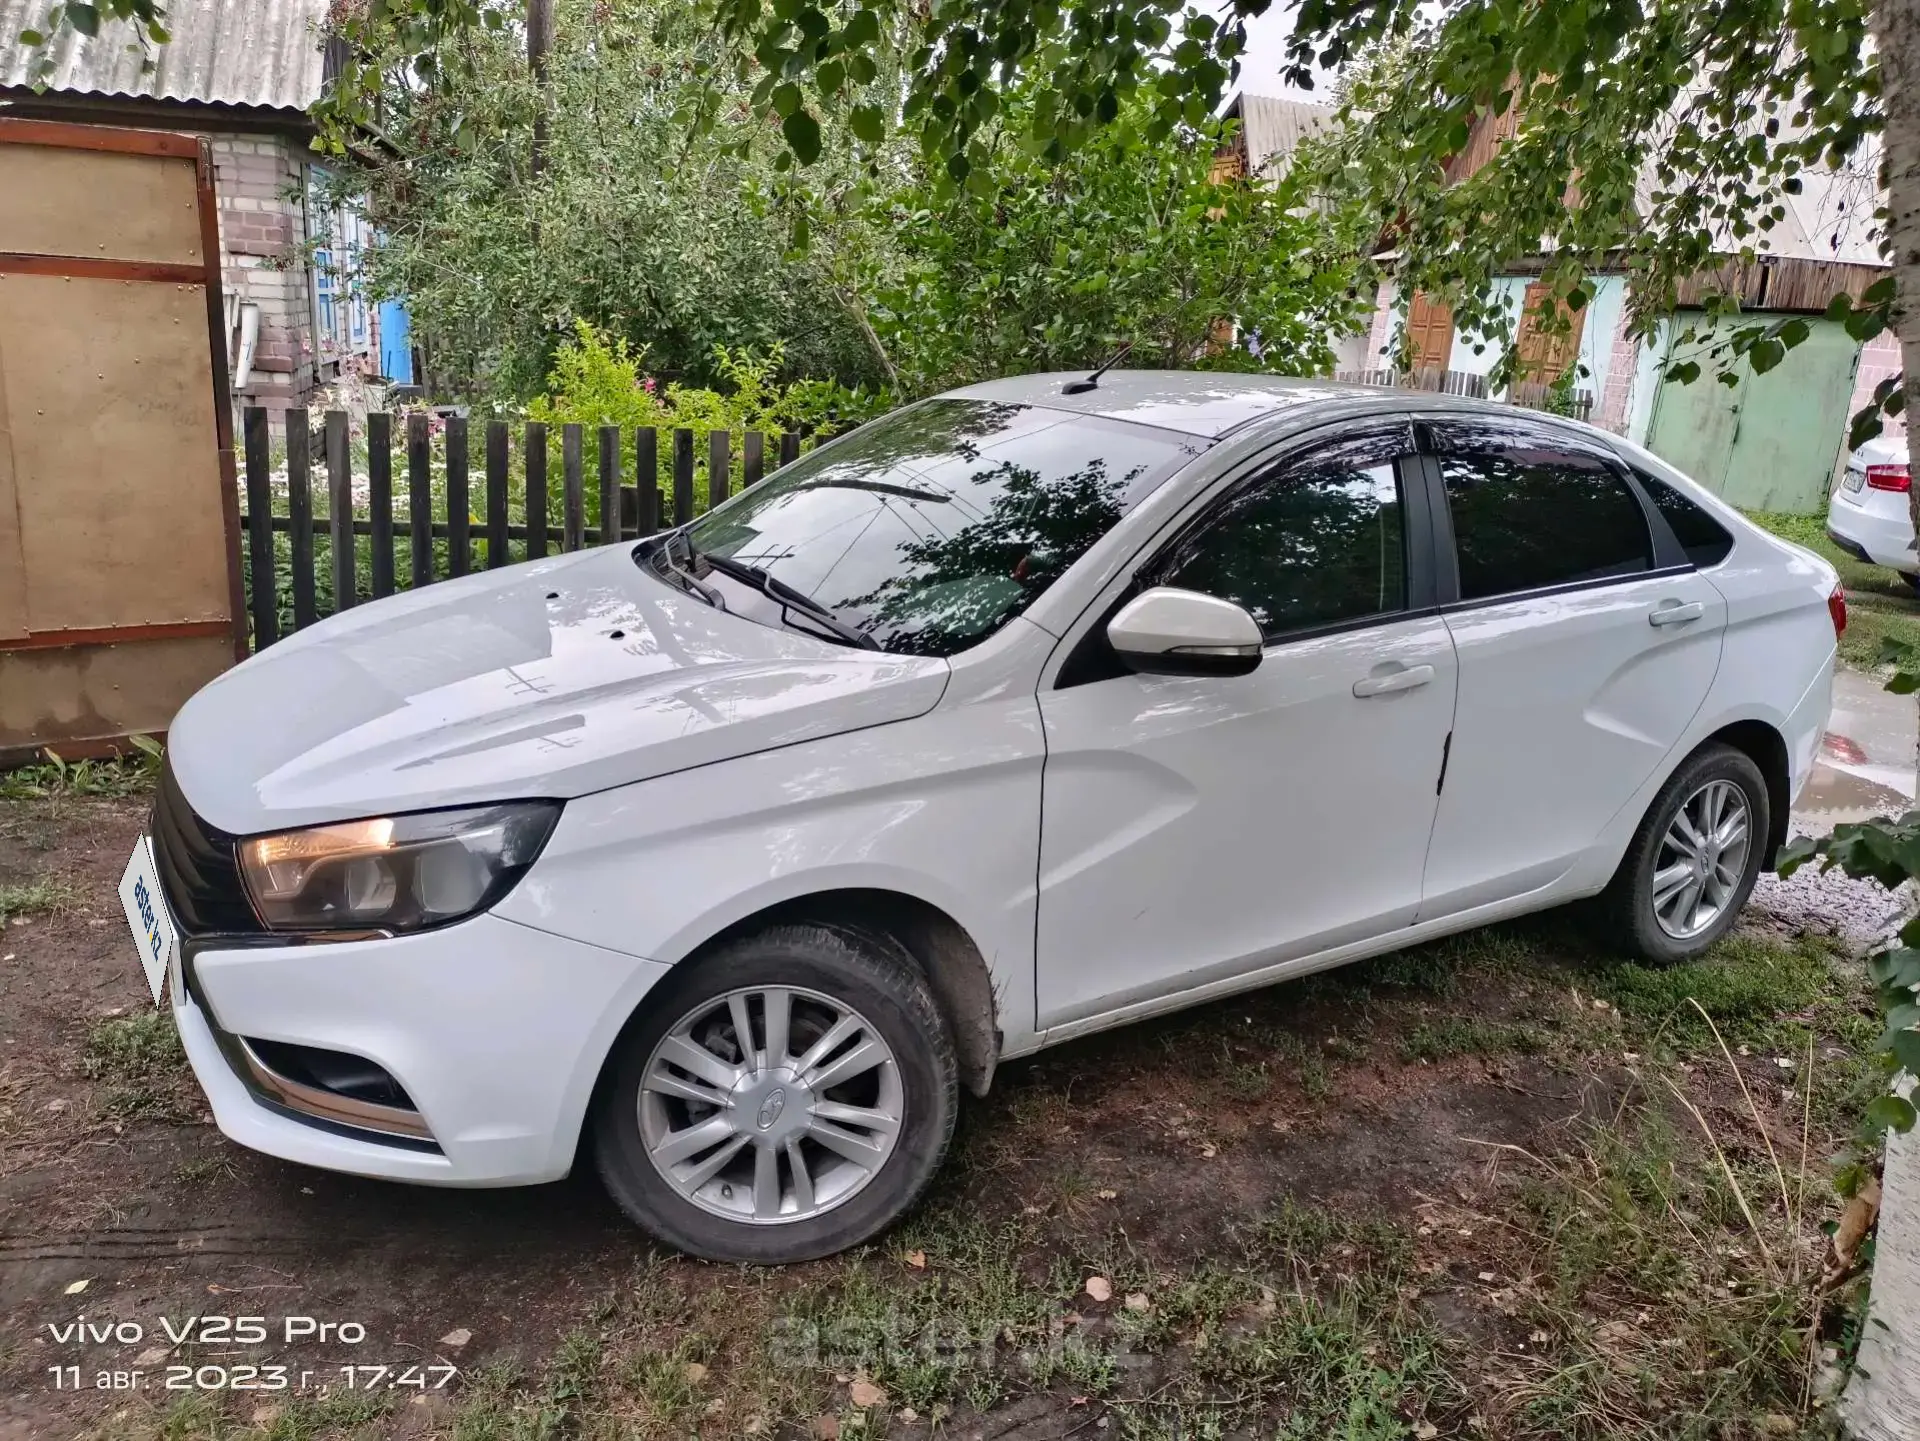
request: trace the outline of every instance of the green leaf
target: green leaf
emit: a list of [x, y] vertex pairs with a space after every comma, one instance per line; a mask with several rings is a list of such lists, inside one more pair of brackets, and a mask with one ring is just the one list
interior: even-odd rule
[[845, 67], [840, 61], [827, 61], [819, 66], [815, 73], [815, 81], [821, 93], [828, 96], [837, 95], [845, 82]]
[[810, 165], [818, 159], [821, 151], [821, 132], [817, 121], [807, 110], [799, 109], [788, 115], [782, 122], [782, 133], [795, 158], [803, 165]]
[[792, 82], [786, 82], [775, 87], [771, 95], [773, 107], [783, 120], [791, 117], [802, 109], [803, 96], [799, 86]]
[[20, 32], [19, 38], [22, 44], [31, 47], [37, 47], [45, 44], [45, 37], [40, 31], [32, 29], [25, 29]]
[[856, 138], [869, 143], [876, 143], [883, 139], [885, 132], [885, 120], [878, 105], [857, 105], [849, 112], [849, 127]]
[[1878, 1097], [1865, 1108], [1864, 1119], [1869, 1126], [1877, 1130], [1891, 1130], [1904, 1134], [1913, 1127], [1916, 1117], [1915, 1108], [1909, 1101], [1897, 1096], [1889, 1094]]
[[1790, 876], [1802, 865], [1820, 853], [1820, 842], [1814, 838], [1802, 836], [1795, 838], [1781, 848], [1776, 857], [1777, 873], [1784, 877]]
[[874, 45], [880, 40], [879, 16], [871, 9], [860, 9], [850, 18], [843, 30], [841, 40], [843, 48], [851, 50]]
[[1908, 1030], [1896, 1037], [1891, 1048], [1896, 1059], [1903, 1068], [1916, 1076], [1920, 1076], [1920, 1031]]
[[66, 21], [76, 32], [88, 37], [98, 36], [100, 18], [97, 5], [89, 0], [69, 0], [66, 9]]

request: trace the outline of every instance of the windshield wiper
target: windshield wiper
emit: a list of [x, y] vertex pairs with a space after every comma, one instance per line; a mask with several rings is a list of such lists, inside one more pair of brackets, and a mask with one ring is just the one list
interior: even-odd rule
[[689, 553], [713, 569], [756, 589], [780, 607], [784, 623], [790, 610], [797, 610], [848, 644], [859, 648], [877, 650], [881, 648], [873, 637], [842, 620], [827, 607], [760, 568], [731, 558], [693, 550], [689, 541]]
[[[724, 611], [728, 609], [723, 594], [674, 562], [671, 552], [673, 534], [669, 533], [656, 543], [645, 543], [644, 552], [648, 560], [657, 562], [660, 568], [682, 583], [686, 589], [716, 609]], [[691, 543], [687, 542], [689, 557], [693, 554]]]
[[795, 491], [822, 488], [836, 488], [853, 489], [894, 496], [921, 502], [951, 503], [951, 496], [931, 490], [878, 481], [825, 477], [793, 486]]

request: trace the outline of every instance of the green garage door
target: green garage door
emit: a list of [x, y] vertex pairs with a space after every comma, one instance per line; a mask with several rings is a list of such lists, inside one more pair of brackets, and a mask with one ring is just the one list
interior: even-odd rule
[[[1701, 377], [1690, 385], [1661, 381], [1647, 443], [1656, 454], [1738, 507], [1795, 513], [1821, 512], [1846, 432], [1860, 347], [1839, 322], [1812, 319], [1810, 335], [1770, 372], [1755, 376], [1743, 365], [1738, 386], [1721, 385], [1704, 355]], [[1750, 320], [1767, 321], [1766, 313], [1755, 313]]]

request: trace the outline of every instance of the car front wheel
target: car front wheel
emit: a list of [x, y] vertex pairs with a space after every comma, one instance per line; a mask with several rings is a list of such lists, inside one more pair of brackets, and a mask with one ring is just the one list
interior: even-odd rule
[[1684, 761], [1653, 802], [1601, 903], [1616, 938], [1626, 950], [1654, 964], [1676, 964], [1698, 957], [1728, 932], [1753, 889], [1770, 833], [1770, 803], [1763, 776], [1747, 754], [1716, 743], [1702, 748]]
[[819, 1258], [865, 1241], [908, 1209], [934, 1175], [949, 1144], [957, 1110], [957, 1073], [951, 1035], [911, 956], [884, 936], [828, 925], [779, 926], [747, 937], [670, 974], [617, 1045], [595, 1117], [595, 1155], [608, 1190], [632, 1219], [661, 1240], [691, 1254], [723, 1261], [776, 1264]]

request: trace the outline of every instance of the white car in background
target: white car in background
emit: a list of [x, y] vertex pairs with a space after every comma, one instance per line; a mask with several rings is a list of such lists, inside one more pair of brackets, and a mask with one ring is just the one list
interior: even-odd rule
[[1920, 555], [1916, 555], [1915, 534], [1911, 512], [1911, 476], [1907, 441], [1904, 435], [1880, 436], [1865, 443], [1850, 455], [1845, 473], [1831, 496], [1827, 521], [1828, 537], [1843, 550], [1860, 559], [1898, 571], [1914, 587], [1920, 590]]
[[1221, 374], [1124, 372], [998, 380], [916, 404], [824, 445], [675, 532], [472, 575], [353, 608], [264, 651], [205, 687], [175, 718], [155, 811], [121, 887], [156, 1002], [167, 1004], [223, 1132], [290, 1161], [391, 1179], [469, 1187], [554, 1181], [583, 1158], [640, 1226], [697, 1256], [766, 1263], [820, 1257], [873, 1236], [924, 1192], [950, 1144], [960, 1089], [985, 1094], [998, 1062], [1098, 1030], [1584, 897], [1623, 949], [1659, 963], [1690, 959], [1725, 933], [1778, 845], [1827, 723], [1843, 600], [1827, 562], [1764, 532], [1644, 450], [1582, 424], [1450, 396]]

